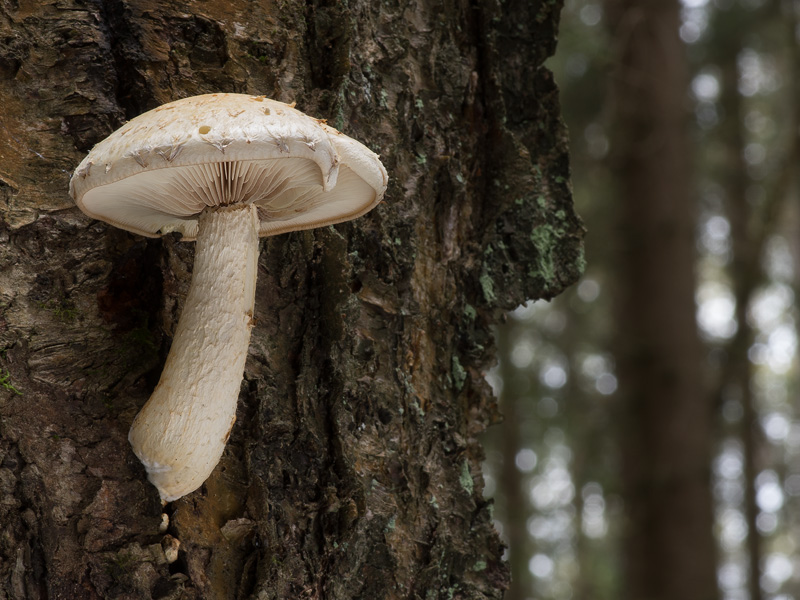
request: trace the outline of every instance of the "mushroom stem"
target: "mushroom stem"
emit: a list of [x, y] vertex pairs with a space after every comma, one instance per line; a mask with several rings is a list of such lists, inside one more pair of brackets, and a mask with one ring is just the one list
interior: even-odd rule
[[163, 501], [171, 502], [197, 489], [211, 473], [220, 459], [236, 417], [236, 408], [251, 332], [257, 270], [259, 221], [254, 204], [205, 209], [200, 216], [193, 275], [189, 291], [160, 380], [153, 393], [132, 424], [129, 439], [135, 453], [147, 470], [149, 479], [158, 490]]

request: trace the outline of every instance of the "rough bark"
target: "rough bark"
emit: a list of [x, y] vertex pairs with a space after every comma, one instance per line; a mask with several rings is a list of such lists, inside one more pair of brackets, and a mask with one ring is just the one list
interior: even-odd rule
[[619, 263], [616, 320], [619, 333], [616, 351], [621, 397], [622, 460], [626, 525], [623, 553], [626, 565], [624, 597], [634, 600], [711, 600], [717, 596], [710, 473], [710, 446], [713, 432], [711, 403], [703, 388], [702, 353], [696, 330], [694, 295], [694, 206], [691, 192], [685, 106], [686, 68], [683, 45], [678, 36], [680, 3], [676, 0], [642, 3], [631, 0], [613, 0], [608, 3], [619, 66], [614, 77], [614, 110], [619, 136], [615, 141], [614, 165], [619, 184]]
[[[0, 562], [0, 598], [51, 599], [136, 598], [365, 598], [500, 598], [509, 576], [482, 492], [478, 435], [496, 416], [496, 404], [483, 378], [494, 352], [490, 329], [503, 310], [530, 298], [551, 297], [576, 279], [582, 266], [581, 226], [571, 207], [565, 137], [552, 78], [541, 62], [554, 50], [559, 5], [552, 2], [446, 1], [328, 1], [12, 0], [0, 6], [0, 373]], [[85, 151], [126, 120], [163, 102], [213, 90], [265, 94], [328, 121], [381, 153], [391, 179], [385, 202], [364, 219], [333, 228], [278, 236], [262, 241], [253, 335], [234, 430], [220, 465], [201, 490], [167, 506], [169, 534], [181, 542], [178, 562], [165, 564], [159, 498], [127, 445], [127, 430], [158, 378], [188, 286], [194, 248], [172, 236], [149, 241], [89, 219], [74, 208], [66, 192], [69, 176]]]

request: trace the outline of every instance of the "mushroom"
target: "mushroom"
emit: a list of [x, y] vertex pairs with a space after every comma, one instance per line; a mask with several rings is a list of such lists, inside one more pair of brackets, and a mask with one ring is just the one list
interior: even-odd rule
[[70, 182], [70, 194], [85, 214], [149, 238], [177, 231], [184, 240], [196, 240], [195, 260], [190, 288], [159, 383], [131, 426], [129, 441], [164, 502], [171, 502], [199, 488], [219, 461], [233, 425], [253, 320], [259, 237], [329, 225], [356, 218], [376, 206], [385, 192], [388, 176], [377, 155], [357, 141], [285, 104], [258, 96], [238, 94], [209, 94], [178, 100], [137, 116], [94, 147], [78, 166]]

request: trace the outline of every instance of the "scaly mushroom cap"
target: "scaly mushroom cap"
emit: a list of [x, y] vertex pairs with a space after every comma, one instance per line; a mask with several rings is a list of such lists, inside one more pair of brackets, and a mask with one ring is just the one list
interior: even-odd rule
[[387, 184], [387, 175], [377, 155], [355, 140], [285, 104], [258, 96], [239, 94], [208, 94], [171, 102], [136, 117], [94, 147], [78, 167], [70, 182], [70, 193], [80, 209], [89, 216], [151, 238], [177, 230], [186, 241], [196, 238], [198, 214], [208, 207], [255, 203], [258, 209], [261, 236], [333, 224], [356, 218], [373, 208], [381, 199]]

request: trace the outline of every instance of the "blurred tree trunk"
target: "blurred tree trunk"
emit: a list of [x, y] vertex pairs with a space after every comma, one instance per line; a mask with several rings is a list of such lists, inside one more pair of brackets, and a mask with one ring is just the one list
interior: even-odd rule
[[618, 63], [612, 86], [615, 116], [614, 166], [620, 191], [619, 220], [616, 238], [620, 248], [616, 313], [618, 374], [622, 400], [621, 413], [624, 495], [627, 524], [623, 550], [626, 565], [624, 597], [634, 600], [709, 600], [717, 596], [710, 480], [711, 407], [703, 388], [703, 356], [696, 331], [694, 298], [695, 212], [689, 184], [689, 148], [686, 131], [686, 70], [683, 44], [678, 37], [680, 2], [675, 0], [642, 3], [634, 0], [609, 0], [607, 4]]
[[505, 536], [508, 546], [508, 561], [513, 576], [509, 588], [504, 596], [504, 600], [524, 600], [530, 597], [532, 589], [532, 576], [527, 566], [532, 554], [531, 538], [527, 529], [527, 522], [531, 512], [531, 508], [527, 491], [527, 479], [516, 466], [516, 456], [523, 447], [524, 443], [521, 427], [526, 412], [522, 404], [530, 403], [530, 398], [518, 392], [516, 384], [517, 378], [511, 360], [513, 344], [510, 330], [515, 326], [511, 323], [506, 323], [497, 328], [496, 339], [500, 364], [500, 376], [502, 380], [502, 389], [500, 400], [503, 422], [496, 433], [500, 438], [498, 446], [502, 454], [502, 466], [499, 476], [498, 508], [502, 510]]
[[[496, 406], [483, 377], [495, 354], [490, 331], [499, 314], [529, 298], [552, 297], [576, 279], [582, 266], [582, 227], [571, 206], [566, 147], [555, 85], [542, 63], [554, 50], [559, 7], [548, 1], [416, 2], [245, 1], [21, 0], [0, 6], [0, 479], [0, 598], [27, 599], [265, 599], [500, 598], [509, 576], [482, 492], [478, 435], [496, 416]], [[172, 236], [148, 241], [91, 220], [76, 210], [66, 192], [70, 173], [87, 150], [126, 120], [165, 101], [212, 91], [266, 94], [328, 121], [381, 153], [391, 178], [384, 204], [356, 223], [269, 238], [262, 243], [254, 328], [235, 427], [221, 463], [202, 489], [166, 507], [170, 534], [181, 543], [178, 562], [165, 564], [159, 499], [127, 445], [127, 430], [158, 378], [190, 279], [193, 248]]]
[[761, 537], [757, 525], [759, 510], [756, 500], [756, 478], [759, 471], [759, 451], [762, 445], [758, 415], [751, 383], [752, 367], [748, 352], [753, 342], [753, 332], [747, 317], [752, 298], [762, 278], [759, 260], [763, 248], [757, 248], [758, 243], [752, 236], [752, 212], [746, 194], [751, 181], [748, 175], [748, 166], [744, 158], [745, 149], [744, 112], [739, 86], [738, 60], [741, 44], [738, 37], [729, 37], [723, 47], [721, 78], [722, 82], [720, 102], [725, 119], [721, 132], [726, 153], [725, 189], [727, 213], [731, 226], [732, 256], [730, 273], [736, 305], [735, 316], [738, 330], [729, 345], [718, 397], [722, 398], [732, 393], [742, 406], [742, 415], [739, 430], [743, 451], [743, 466], [744, 486], [743, 510], [747, 526], [746, 548], [749, 567], [748, 582], [748, 596], [750, 600], [761, 600], [763, 596], [760, 584], [762, 551]]

